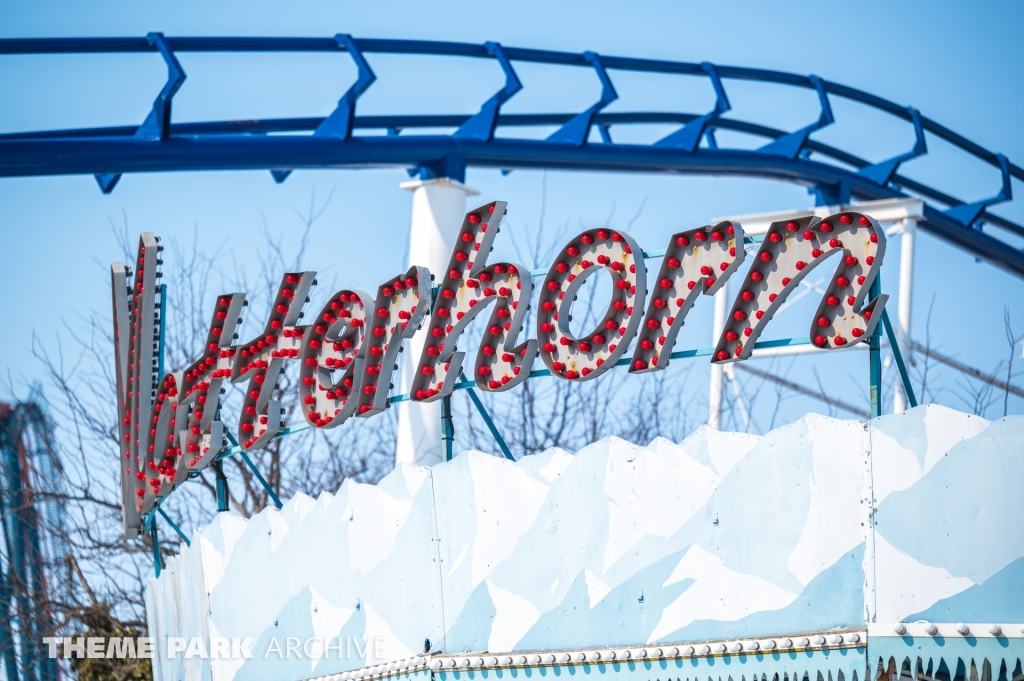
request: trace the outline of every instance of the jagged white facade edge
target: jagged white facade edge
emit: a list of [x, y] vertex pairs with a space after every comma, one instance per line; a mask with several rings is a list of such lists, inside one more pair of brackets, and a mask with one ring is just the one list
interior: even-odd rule
[[[278, 679], [306, 679], [414, 657], [429, 639], [433, 650], [507, 652], [633, 646], [732, 638], [750, 638], [918, 619], [940, 622], [1024, 622], [1024, 518], [1018, 503], [1024, 472], [1024, 416], [989, 421], [932, 404], [867, 423], [810, 415], [760, 437], [701, 428], [678, 445], [659, 437], [646, 448], [608, 437], [571, 455], [557, 448], [515, 463], [473, 451], [433, 468], [400, 466], [376, 486], [345, 482], [335, 495], [296, 496], [280, 511], [269, 508], [248, 521], [225, 512], [195, 534], [146, 591], [147, 612], [158, 653], [153, 665], [159, 681]], [[168, 658], [164, 642], [169, 637], [253, 637], [253, 659]], [[288, 640], [330, 639], [343, 650], [326, 656], [315, 644], [301, 655], [266, 654], [274, 639], [283, 650]]]

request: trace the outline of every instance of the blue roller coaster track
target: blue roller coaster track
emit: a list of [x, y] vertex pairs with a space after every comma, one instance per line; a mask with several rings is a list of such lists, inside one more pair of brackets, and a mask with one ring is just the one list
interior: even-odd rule
[[[343, 33], [332, 38], [171, 37], [154, 32], [143, 38], [0, 39], [0, 55], [159, 52], [168, 67], [168, 79], [142, 126], [30, 132], [0, 135], [0, 176], [94, 174], [104, 193], [112, 190], [123, 172], [267, 169], [280, 183], [293, 169], [403, 167], [425, 178], [445, 176], [462, 181], [468, 166], [504, 169], [545, 169], [744, 176], [790, 182], [810, 188], [820, 205], [918, 196], [926, 201], [920, 227], [956, 246], [1019, 277], [1024, 277], [1024, 254], [1013, 242], [1024, 237], [1024, 226], [988, 211], [992, 205], [1012, 200], [1011, 179], [1024, 180], [1023, 169], [910, 108], [819, 77], [732, 66], [641, 59], [507, 47], [494, 43], [479, 44], [354, 38]], [[328, 117], [172, 123], [170, 104], [187, 76], [174, 54], [189, 52], [346, 52], [357, 65], [358, 77]], [[438, 55], [495, 60], [505, 74], [505, 85], [473, 115], [356, 115], [356, 102], [376, 80], [366, 54]], [[815, 132], [835, 122], [830, 101], [834, 96], [857, 102], [913, 125], [916, 141], [911, 150], [879, 163], [871, 163], [847, 151], [811, 139]], [[603, 89], [599, 101], [580, 113], [501, 114], [501, 106], [523, 87], [512, 64], [516, 62], [585, 67], [595, 72]], [[611, 77], [612, 70], [697, 76], [709, 79], [716, 95], [715, 107], [707, 113], [655, 112], [602, 112], [618, 96]], [[968, 203], [899, 173], [901, 164], [927, 153], [927, 133], [1000, 170], [1003, 185], [993, 197]], [[728, 80], [752, 81], [814, 90], [820, 105], [819, 119], [793, 132], [723, 116], [731, 109], [726, 90]], [[613, 141], [615, 127], [650, 123], [677, 124], [679, 129], [653, 144], [626, 144]], [[763, 139], [763, 146], [754, 150], [719, 147], [714, 133], [722, 129]], [[559, 126], [546, 140], [496, 137], [496, 128]], [[416, 133], [435, 128], [456, 128], [452, 135]], [[388, 134], [358, 135], [356, 130], [385, 130]], [[600, 132], [601, 143], [590, 142], [593, 128]]]

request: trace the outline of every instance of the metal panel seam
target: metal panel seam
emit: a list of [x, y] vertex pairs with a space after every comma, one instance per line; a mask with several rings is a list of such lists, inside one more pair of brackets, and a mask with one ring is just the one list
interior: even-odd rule
[[872, 427], [870, 419], [864, 424], [865, 432], [864, 438], [866, 471], [867, 512], [868, 530], [865, 535], [865, 550], [866, 558], [870, 561], [866, 573], [869, 577], [869, 581], [865, 586], [866, 611], [870, 602], [870, 612], [866, 614], [866, 622], [875, 622], [877, 614], [877, 576], [875, 542], [876, 538], [875, 527], [875, 502], [873, 472], [873, 448]]
[[[432, 540], [435, 546], [435, 551], [437, 571], [439, 584], [440, 609], [442, 632], [442, 649], [447, 651], [447, 630], [445, 617], [444, 596], [444, 583], [440, 550], [440, 543], [439, 528], [437, 520], [435, 491], [434, 482], [434, 469], [431, 468], [428, 475], [431, 495], [430, 499], [434, 533]], [[431, 675], [433, 678], [433, 671]]]

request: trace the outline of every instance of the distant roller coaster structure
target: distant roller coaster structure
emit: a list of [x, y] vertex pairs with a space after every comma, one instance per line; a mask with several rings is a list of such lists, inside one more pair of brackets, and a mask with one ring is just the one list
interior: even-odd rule
[[[1024, 226], [988, 211], [992, 205], [1012, 200], [1011, 179], [1024, 180], [1024, 169], [913, 110], [863, 91], [813, 76], [733, 66], [631, 58], [508, 47], [491, 44], [353, 38], [345, 33], [329, 38], [242, 37], [170, 37], [154, 32], [143, 38], [0, 39], [0, 55], [159, 52], [168, 67], [168, 79], [142, 126], [11, 133], [0, 135], [0, 176], [94, 174], [104, 192], [111, 191], [122, 173], [173, 171], [268, 169], [282, 182], [293, 169], [404, 167], [426, 179], [442, 177], [463, 181], [467, 167], [574, 170], [740, 176], [772, 179], [809, 187], [820, 205], [920, 196], [925, 202], [919, 226], [959, 248], [1018, 277], [1024, 277], [1024, 254], [1006, 236], [1024, 237]], [[357, 66], [358, 76], [329, 117], [178, 123], [171, 122], [171, 102], [187, 76], [174, 54], [187, 52], [347, 52]], [[505, 86], [485, 102], [476, 115], [356, 115], [357, 100], [376, 80], [366, 54], [426, 55], [494, 59], [505, 73]], [[830, 97], [854, 101], [911, 124], [917, 140], [911, 150], [879, 163], [871, 163], [847, 151], [813, 140], [812, 134], [834, 122]], [[592, 68], [603, 86], [599, 101], [579, 113], [501, 114], [501, 106], [523, 87], [513, 67], [515, 61]], [[717, 97], [712, 111], [704, 113], [634, 111], [602, 113], [617, 96], [610, 72], [627, 71], [708, 77]], [[968, 203], [899, 173], [901, 164], [927, 153], [927, 135], [935, 136], [1000, 171], [1003, 185], [994, 197]], [[819, 119], [795, 131], [780, 130], [754, 122], [723, 117], [731, 108], [726, 90], [728, 80], [752, 81], [814, 90], [820, 105]], [[615, 127], [651, 123], [681, 125], [678, 130], [652, 144], [625, 144], [612, 139]], [[742, 133], [766, 141], [757, 150], [720, 147], [714, 134], [720, 130]], [[496, 128], [561, 126], [544, 140], [497, 137]], [[453, 134], [416, 134], [419, 129], [455, 127]], [[388, 135], [355, 135], [367, 129], [386, 130]], [[595, 125], [602, 142], [589, 142]]]
[[6, 681], [56, 681], [59, 677], [57, 661], [48, 657], [43, 637], [52, 636], [56, 627], [54, 619], [54, 602], [64, 597], [60, 587], [54, 583], [54, 571], [66, 563], [68, 555], [64, 542], [65, 514], [61, 499], [63, 492], [62, 464], [45, 404], [40, 394], [33, 394], [28, 401], [11, 404], [0, 402], [0, 524], [3, 542], [0, 549], [0, 656]]

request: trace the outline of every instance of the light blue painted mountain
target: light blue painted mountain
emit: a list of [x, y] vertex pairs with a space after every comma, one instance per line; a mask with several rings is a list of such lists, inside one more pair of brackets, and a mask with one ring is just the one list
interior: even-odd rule
[[[760, 437], [701, 428], [679, 445], [660, 438], [644, 448], [610, 437], [571, 454], [555, 449], [514, 463], [473, 451], [430, 469], [402, 466], [376, 486], [347, 482], [334, 494], [297, 498], [248, 520], [225, 514], [201, 529], [146, 592], [150, 629], [154, 636], [251, 637], [256, 661], [155, 659], [159, 681], [302, 679], [420, 653], [428, 639], [433, 649], [504, 651], [773, 635], [913, 617], [947, 621], [1024, 621], [1024, 515], [1018, 512], [1024, 469], [1024, 418], [1012, 417], [993, 423], [940, 407], [928, 406], [865, 423], [812, 415]], [[373, 641], [350, 655], [326, 655], [315, 645], [301, 658], [264, 657], [273, 638]]]

